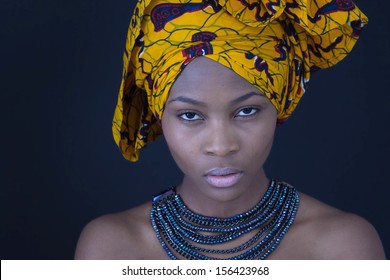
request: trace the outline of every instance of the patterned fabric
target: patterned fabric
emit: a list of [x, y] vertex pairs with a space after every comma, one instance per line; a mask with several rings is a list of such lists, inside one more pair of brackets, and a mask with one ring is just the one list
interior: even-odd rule
[[123, 77], [113, 122], [113, 135], [125, 158], [132, 161], [138, 161], [140, 149], [163, 133], [159, 124], [171, 86], [185, 66], [198, 56], [205, 56], [231, 69], [256, 87], [267, 96], [278, 111], [278, 123], [283, 122], [291, 115], [304, 93], [311, 74], [317, 69], [331, 67], [340, 61], [351, 51], [368, 19], [351, 0], [195, 0], [140, 0], [136, 5], [129, 27], [124, 58]]

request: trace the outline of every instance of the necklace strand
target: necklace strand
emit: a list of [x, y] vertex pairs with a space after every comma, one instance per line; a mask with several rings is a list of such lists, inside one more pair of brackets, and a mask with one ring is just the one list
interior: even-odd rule
[[[164, 192], [154, 197], [152, 209], [150, 215], [152, 226], [160, 243], [167, 254], [172, 259], [176, 259], [180, 256], [187, 259], [199, 259], [203, 260], [210, 259], [265, 259], [275, 250], [294, 221], [299, 205], [299, 195], [296, 189], [284, 182], [272, 180], [262, 199], [251, 209], [244, 213], [228, 218], [223, 218], [204, 216], [193, 212], [185, 205], [180, 196], [175, 192], [175, 188], [171, 188]], [[216, 249], [211, 246], [226, 243], [253, 231], [253, 236], [242, 244], [228, 249]], [[221, 257], [227, 254], [237, 254], [228, 258]], [[222, 255], [219, 258], [209, 255]]]

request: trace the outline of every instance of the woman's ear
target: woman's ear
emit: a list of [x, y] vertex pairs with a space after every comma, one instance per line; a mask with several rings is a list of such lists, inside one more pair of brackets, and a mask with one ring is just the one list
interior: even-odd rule
[[163, 131], [162, 120], [159, 118], [155, 121], [157, 121], [157, 124], [161, 127], [162, 133]]
[[158, 116], [156, 119], [156, 120], [158, 124], [161, 128], [161, 129], [163, 133], [163, 126], [162, 121], [165, 110], [165, 103], [163, 109], [161, 116]]

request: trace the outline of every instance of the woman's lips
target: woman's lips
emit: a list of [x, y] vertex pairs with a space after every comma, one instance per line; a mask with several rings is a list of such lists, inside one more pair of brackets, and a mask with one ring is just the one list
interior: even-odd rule
[[228, 187], [232, 186], [238, 182], [241, 177], [243, 173], [242, 171], [232, 168], [215, 168], [217, 169], [213, 169], [206, 173], [205, 177], [207, 182], [212, 185], [216, 187]]

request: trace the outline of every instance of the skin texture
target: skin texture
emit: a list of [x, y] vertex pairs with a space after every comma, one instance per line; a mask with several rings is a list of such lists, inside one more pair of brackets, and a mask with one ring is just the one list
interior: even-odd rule
[[[178, 186], [178, 192], [190, 208], [199, 213], [222, 217], [226, 217], [238, 214], [251, 208], [258, 202], [268, 187], [269, 181], [264, 172], [263, 166], [271, 150], [276, 124], [276, 110], [267, 98], [263, 95], [252, 85], [229, 69], [209, 59], [202, 57], [190, 63], [172, 87], [162, 118], [162, 127], [168, 146], [175, 161], [184, 174], [183, 182]], [[233, 168], [241, 171], [242, 176], [237, 183], [229, 187], [215, 187], [206, 181], [205, 174], [216, 168]], [[213, 78], [216, 73], [220, 73], [217, 79]]]
[[[209, 59], [201, 57], [196, 59], [188, 65], [172, 87], [162, 119], [162, 126], [167, 143], [174, 159], [184, 174], [183, 180], [177, 189], [187, 206], [194, 211], [209, 216], [227, 217], [241, 213], [253, 207], [261, 198], [269, 184], [263, 166], [271, 150], [276, 124], [276, 110], [269, 101], [253, 86], [229, 69]], [[295, 221], [276, 250], [270, 255], [269, 259], [381, 259], [385, 258], [380, 240], [375, 230], [367, 221], [353, 214], [343, 212], [301, 193], [300, 205]], [[75, 259], [169, 259], [157, 239], [150, 223], [149, 217], [151, 201], [123, 212], [102, 216], [89, 223], [82, 231], [75, 254]], [[220, 187], [210, 183], [205, 176], [211, 169], [233, 167], [240, 175], [239, 179], [231, 185]], [[247, 235], [231, 243], [229, 247], [241, 244], [251, 236]], [[221, 245], [220, 249], [227, 248]]]

